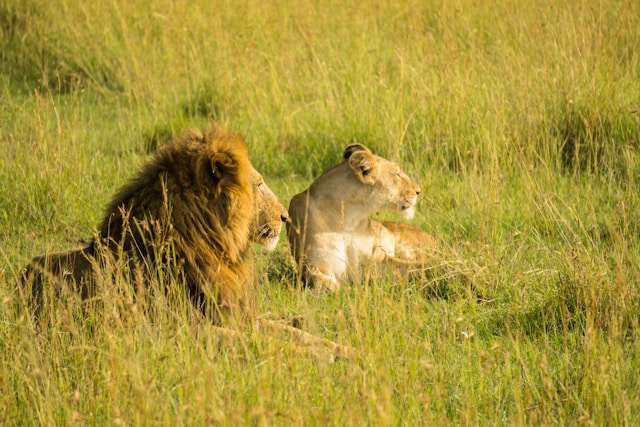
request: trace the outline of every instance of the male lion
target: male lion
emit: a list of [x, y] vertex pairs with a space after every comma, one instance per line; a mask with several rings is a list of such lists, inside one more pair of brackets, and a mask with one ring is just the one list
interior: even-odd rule
[[35, 257], [27, 267], [22, 281], [32, 286], [31, 294], [40, 300], [44, 277], [71, 282], [77, 286], [84, 299], [95, 293], [95, 268], [107, 261], [106, 257], [124, 260], [132, 270], [150, 273], [171, 261], [176, 265], [187, 286], [190, 296], [217, 321], [229, 313], [250, 314], [253, 310], [253, 263], [248, 242], [252, 240], [271, 250], [276, 246], [283, 220], [288, 222], [288, 214], [250, 162], [245, 144], [240, 137], [215, 129], [204, 134], [192, 130], [159, 150], [154, 159], [144, 166], [138, 175], [118, 192], [109, 205], [96, 237], [85, 248]]
[[358, 271], [366, 263], [394, 262], [401, 264], [421, 262], [423, 249], [434, 246], [433, 238], [419, 229], [408, 225], [373, 220], [368, 217], [376, 211], [387, 209], [401, 211], [408, 220], [414, 216], [417, 197], [421, 191], [417, 183], [404, 173], [397, 164], [376, 155], [363, 145], [353, 144], [345, 148], [342, 163], [326, 172], [312, 183], [309, 188], [293, 197], [289, 206], [291, 221], [287, 226], [287, 234], [291, 249], [303, 281], [311, 285], [336, 290], [345, 276]]

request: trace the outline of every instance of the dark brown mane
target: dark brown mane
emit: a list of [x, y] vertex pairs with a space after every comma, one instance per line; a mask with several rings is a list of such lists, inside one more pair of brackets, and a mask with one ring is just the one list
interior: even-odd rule
[[183, 280], [193, 300], [217, 321], [228, 313], [253, 314], [253, 265], [249, 245], [250, 227], [255, 214], [254, 193], [251, 182], [252, 171], [246, 147], [240, 137], [217, 130], [203, 134], [197, 131], [190, 131], [161, 149], [140, 171], [131, 181], [118, 191], [108, 206], [96, 237], [85, 247], [64, 252], [47, 254], [33, 258], [23, 271], [21, 288], [37, 309], [42, 306], [44, 280], [48, 279], [54, 283], [72, 282], [84, 299], [95, 294], [96, 265], [128, 265], [132, 271], [155, 275], [160, 270], [172, 266], [177, 268], [177, 276]]
[[190, 294], [200, 304], [205, 303], [217, 312], [238, 308], [246, 309], [250, 293], [252, 266], [249, 249], [249, 229], [253, 215], [253, 192], [250, 181], [251, 168], [246, 147], [240, 137], [217, 130], [203, 134], [192, 131], [159, 150], [154, 159], [144, 166], [140, 172], [116, 194], [107, 208], [96, 239], [91, 246], [93, 254], [97, 253], [98, 246], [105, 246], [112, 253], [122, 250], [136, 268], [144, 264], [147, 269], [164, 261], [165, 249], [169, 250], [179, 265]]

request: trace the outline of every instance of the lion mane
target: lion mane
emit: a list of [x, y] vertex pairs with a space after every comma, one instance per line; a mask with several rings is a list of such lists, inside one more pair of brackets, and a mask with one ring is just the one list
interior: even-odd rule
[[254, 193], [251, 182], [252, 167], [249, 160], [247, 149], [241, 137], [215, 129], [204, 133], [189, 131], [181, 137], [160, 149], [132, 180], [117, 192], [107, 208], [97, 234], [87, 247], [79, 250], [35, 258], [27, 268], [27, 276], [34, 278], [33, 269], [41, 270], [35, 281], [42, 281], [42, 270], [61, 269], [57, 264], [72, 265], [70, 274], [77, 283], [83, 282], [82, 293], [85, 298], [88, 294], [86, 282], [95, 279], [91, 264], [104, 262], [106, 256], [125, 260], [132, 271], [141, 271], [145, 274], [157, 274], [157, 270], [173, 262], [186, 286], [190, 298], [217, 323], [230, 315], [250, 315], [254, 312], [253, 263], [250, 247], [250, 229], [255, 213]]

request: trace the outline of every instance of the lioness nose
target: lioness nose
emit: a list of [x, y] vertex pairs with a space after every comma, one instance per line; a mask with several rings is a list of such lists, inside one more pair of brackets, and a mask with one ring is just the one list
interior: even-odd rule
[[290, 219], [289, 215], [287, 211], [283, 211], [285, 212], [281, 213], [281, 218], [282, 222], [289, 223], [290, 223]]

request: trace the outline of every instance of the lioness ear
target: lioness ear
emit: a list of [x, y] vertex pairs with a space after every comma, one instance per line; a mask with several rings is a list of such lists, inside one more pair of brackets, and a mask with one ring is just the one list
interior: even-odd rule
[[372, 152], [369, 149], [363, 145], [358, 143], [354, 143], [347, 146], [344, 151], [343, 156], [344, 159], [347, 160], [351, 157], [352, 154], [356, 152], [363, 151], [370, 153]]
[[368, 150], [364, 151], [360, 150], [355, 152], [350, 155], [347, 161], [350, 167], [353, 171], [358, 179], [363, 183], [369, 185], [375, 184], [377, 175], [377, 163], [374, 156]]

